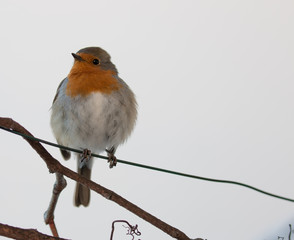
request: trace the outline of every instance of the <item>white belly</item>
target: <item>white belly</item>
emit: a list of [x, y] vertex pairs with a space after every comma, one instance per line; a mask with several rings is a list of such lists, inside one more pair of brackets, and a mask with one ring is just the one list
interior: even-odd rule
[[79, 97], [71, 98], [65, 95], [59, 97], [52, 106], [52, 110], [51, 125], [55, 136], [59, 144], [80, 149], [89, 149], [93, 152], [98, 153], [114, 146], [116, 147], [126, 139], [130, 133], [128, 125], [130, 120], [127, 115], [124, 107], [120, 106], [119, 100], [115, 99], [112, 95], [104, 95], [100, 93], [95, 93], [83, 98]]

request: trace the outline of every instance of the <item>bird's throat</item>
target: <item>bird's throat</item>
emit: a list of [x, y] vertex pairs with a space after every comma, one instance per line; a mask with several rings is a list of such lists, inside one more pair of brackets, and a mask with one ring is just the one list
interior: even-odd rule
[[80, 95], [82, 96], [86, 96], [94, 92], [100, 92], [106, 94], [110, 94], [114, 91], [118, 90], [121, 86], [117, 79], [114, 77], [114, 73], [110, 70], [95, 70], [87, 69], [89, 70], [79, 68], [78, 70], [74, 65], [71, 71], [68, 76], [68, 81], [66, 89], [66, 95], [73, 97]]

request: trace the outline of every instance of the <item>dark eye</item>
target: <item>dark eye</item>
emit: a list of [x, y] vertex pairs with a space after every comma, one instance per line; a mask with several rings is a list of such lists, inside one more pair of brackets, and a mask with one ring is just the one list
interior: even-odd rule
[[97, 65], [101, 62], [97, 59], [94, 59], [93, 62], [94, 65]]

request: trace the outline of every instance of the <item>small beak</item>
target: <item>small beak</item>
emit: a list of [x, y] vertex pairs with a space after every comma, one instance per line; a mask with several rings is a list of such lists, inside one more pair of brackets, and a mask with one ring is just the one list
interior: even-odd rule
[[72, 53], [72, 57], [73, 56], [75, 60], [80, 61], [84, 61], [84, 59], [80, 56], [74, 53]]

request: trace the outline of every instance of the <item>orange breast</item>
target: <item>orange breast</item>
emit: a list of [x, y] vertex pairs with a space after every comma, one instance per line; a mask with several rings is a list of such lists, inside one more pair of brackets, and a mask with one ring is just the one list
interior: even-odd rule
[[112, 75], [116, 74], [110, 70], [104, 70], [99, 67], [93, 67], [89, 66], [89, 63], [85, 62], [76, 62], [70, 72], [68, 76], [68, 82], [66, 90], [66, 94], [69, 96], [74, 97], [78, 95], [85, 96], [90, 94], [94, 92], [99, 92], [109, 94], [113, 91], [118, 90], [121, 86], [117, 79]]

